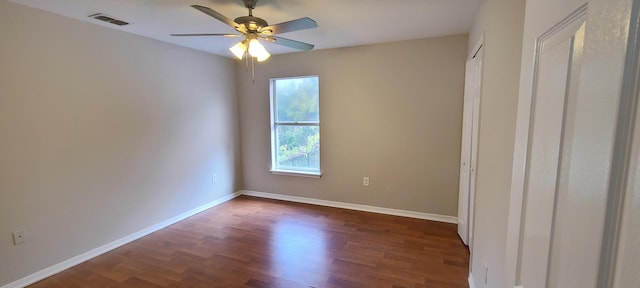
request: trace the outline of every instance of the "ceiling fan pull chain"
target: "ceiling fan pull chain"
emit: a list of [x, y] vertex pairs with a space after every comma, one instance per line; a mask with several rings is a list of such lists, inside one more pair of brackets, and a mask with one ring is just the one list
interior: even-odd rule
[[251, 61], [252, 83], [255, 84], [255, 72], [254, 57], [251, 56]]
[[249, 69], [249, 61], [248, 56], [249, 58], [248, 50], [249, 49], [245, 50], [244, 54], [245, 62], [245, 71], [248, 71]]

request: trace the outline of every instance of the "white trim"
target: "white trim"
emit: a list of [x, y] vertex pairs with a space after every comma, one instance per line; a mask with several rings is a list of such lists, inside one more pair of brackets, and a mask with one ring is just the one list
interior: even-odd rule
[[321, 172], [305, 172], [301, 171], [281, 170], [275, 170], [275, 169], [270, 171], [271, 173], [275, 175], [294, 176], [312, 178], [321, 178], [322, 174]]
[[470, 273], [469, 272], [468, 281], [469, 288], [475, 288], [475, 282], [473, 278], [473, 275]]
[[347, 209], [370, 212], [391, 215], [422, 219], [448, 223], [457, 224], [457, 217], [453, 216], [442, 215], [419, 212], [387, 208], [364, 205], [333, 201], [287, 195], [254, 191], [244, 190], [240, 192], [245, 195], [264, 198], [265, 198], [310, 204]]
[[203, 205], [151, 226], [99, 247], [68, 259], [59, 263], [12, 282], [0, 287], [1, 288], [19, 288], [24, 287], [46, 278], [86, 261], [152, 233], [182, 220], [242, 195], [241, 190], [234, 193], [229, 194]]

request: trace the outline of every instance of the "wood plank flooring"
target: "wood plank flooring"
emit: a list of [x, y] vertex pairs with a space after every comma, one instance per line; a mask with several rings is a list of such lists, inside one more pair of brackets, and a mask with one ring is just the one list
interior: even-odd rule
[[467, 287], [469, 252], [456, 235], [456, 225], [431, 221], [242, 196], [225, 203], [29, 286], [34, 287], [237, 287], [395, 287]]

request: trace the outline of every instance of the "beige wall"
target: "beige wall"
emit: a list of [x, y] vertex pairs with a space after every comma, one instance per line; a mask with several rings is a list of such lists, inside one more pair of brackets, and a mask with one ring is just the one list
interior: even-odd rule
[[[475, 287], [501, 287], [504, 268], [504, 263], [512, 165], [513, 158], [517, 101], [519, 85], [520, 66], [525, 0], [484, 0], [477, 13], [469, 39], [469, 51], [475, 45], [484, 33], [484, 53], [481, 100], [476, 193], [474, 237], [471, 272], [475, 281]], [[484, 263], [488, 266], [488, 285], [484, 285]]]
[[[235, 63], [231, 60], [191, 50], [0, 1], [0, 183], [0, 286], [229, 194], [241, 188], [238, 145]], [[26, 229], [28, 242], [18, 246], [12, 245], [11, 232], [18, 229]], [[210, 175], [216, 173], [219, 181], [212, 185]]]
[[[467, 48], [467, 34], [446, 37], [273, 56], [269, 61], [256, 66], [255, 84], [251, 84], [251, 77], [242, 64], [238, 64], [239, 89], [244, 188], [250, 190], [335, 201], [453, 216], [457, 213], [460, 143], [465, 60]], [[319, 74], [321, 121], [321, 167], [324, 175], [319, 179], [270, 174], [269, 78]], [[362, 176], [370, 177], [370, 188], [362, 186]]]

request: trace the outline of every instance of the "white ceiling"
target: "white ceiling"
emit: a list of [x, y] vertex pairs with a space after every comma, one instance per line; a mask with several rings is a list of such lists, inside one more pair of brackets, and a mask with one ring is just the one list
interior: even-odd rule
[[[319, 28], [282, 34], [278, 36], [314, 44], [316, 49], [325, 49], [450, 35], [469, 32], [473, 17], [481, 0], [259, 0], [253, 14], [274, 24], [303, 17], [310, 17], [318, 23]], [[241, 0], [9, 0], [12, 2], [29, 6], [87, 22], [147, 37], [228, 57], [233, 57], [228, 48], [238, 42], [238, 38], [214, 37], [171, 37], [170, 33], [235, 33], [232, 28], [189, 6], [195, 4], [209, 7], [232, 19], [249, 14]], [[101, 13], [132, 23], [126, 26], [117, 26], [87, 17], [95, 13]], [[270, 43], [264, 45], [271, 54], [298, 52], [296, 50]]]

